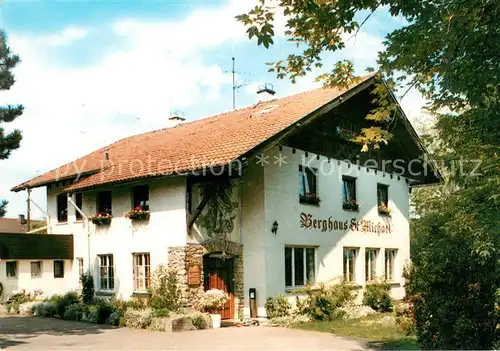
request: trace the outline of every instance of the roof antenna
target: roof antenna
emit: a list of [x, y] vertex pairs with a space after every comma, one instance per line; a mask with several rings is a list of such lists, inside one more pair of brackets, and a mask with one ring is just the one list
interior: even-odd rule
[[233, 103], [233, 110], [235, 110], [235, 95], [236, 91], [235, 76], [235, 58], [233, 55], [232, 60], [232, 81], [233, 97], [232, 95]]

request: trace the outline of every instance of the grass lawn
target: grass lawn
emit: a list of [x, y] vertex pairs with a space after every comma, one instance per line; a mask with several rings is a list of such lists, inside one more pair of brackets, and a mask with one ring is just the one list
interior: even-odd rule
[[368, 341], [368, 346], [381, 349], [402, 350], [418, 350], [419, 346], [415, 337], [406, 335], [398, 326], [385, 325], [379, 324], [383, 317], [392, 315], [389, 313], [384, 314], [377, 314], [358, 319], [344, 320], [340, 319], [331, 321], [318, 321], [292, 326], [295, 328], [307, 330], [333, 333], [337, 335], [346, 336], [362, 339]]

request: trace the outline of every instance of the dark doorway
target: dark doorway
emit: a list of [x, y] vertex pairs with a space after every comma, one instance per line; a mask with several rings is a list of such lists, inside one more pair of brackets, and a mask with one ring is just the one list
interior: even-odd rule
[[234, 306], [234, 258], [225, 258], [215, 257], [212, 255], [204, 255], [204, 287], [205, 291], [212, 289], [218, 289], [227, 292], [230, 298], [225, 307], [217, 312], [221, 314], [222, 319], [233, 319], [235, 315]]

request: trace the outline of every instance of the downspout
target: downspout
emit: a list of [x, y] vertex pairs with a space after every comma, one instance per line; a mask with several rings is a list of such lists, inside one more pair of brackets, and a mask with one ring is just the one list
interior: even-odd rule
[[243, 245], [243, 206], [242, 195], [242, 191], [243, 185], [242, 187], [243, 180], [242, 175], [239, 180], [238, 189], [239, 212], [239, 237], [240, 245]]
[[84, 213], [73, 201], [70, 194], [68, 192], [67, 196], [68, 202], [69, 203], [75, 208], [77, 212], [81, 214], [85, 221], [87, 228], [87, 242], [88, 268], [88, 272], [91, 272], [91, 265], [90, 260], [91, 262], [90, 247], [90, 229], [89, 220], [87, 216]]
[[29, 232], [30, 232], [31, 228], [31, 189], [28, 188], [27, 191], [27, 226], [26, 231]]

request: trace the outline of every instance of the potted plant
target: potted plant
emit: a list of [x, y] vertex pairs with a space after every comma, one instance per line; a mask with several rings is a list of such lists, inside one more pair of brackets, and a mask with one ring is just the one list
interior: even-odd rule
[[133, 209], [125, 213], [125, 217], [126, 217], [132, 220], [139, 220], [143, 221], [145, 220], [149, 220], [150, 216], [150, 211], [145, 209], [141, 206], [138, 206]]
[[300, 202], [310, 204], [317, 205], [320, 203], [321, 199], [314, 193], [306, 193], [302, 195], [300, 195]]
[[391, 212], [391, 211], [387, 206], [386, 204], [382, 203], [382, 204], [378, 206], [378, 210], [379, 214], [386, 216], [390, 216]]
[[89, 218], [90, 221], [92, 221], [92, 223], [99, 226], [100, 225], [108, 225], [111, 223], [112, 215], [106, 212], [100, 212], [102, 213], [97, 213], [96, 215]]
[[221, 322], [221, 314], [216, 311], [223, 309], [225, 305], [229, 299], [229, 297], [227, 293], [221, 290], [217, 289], [210, 289], [205, 292], [201, 301], [201, 305], [204, 309], [206, 311], [210, 314], [212, 321], [213, 328], [220, 328]]
[[344, 201], [342, 206], [344, 210], [358, 211], [359, 209], [359, 205], [355, 199], [348, 199]]

